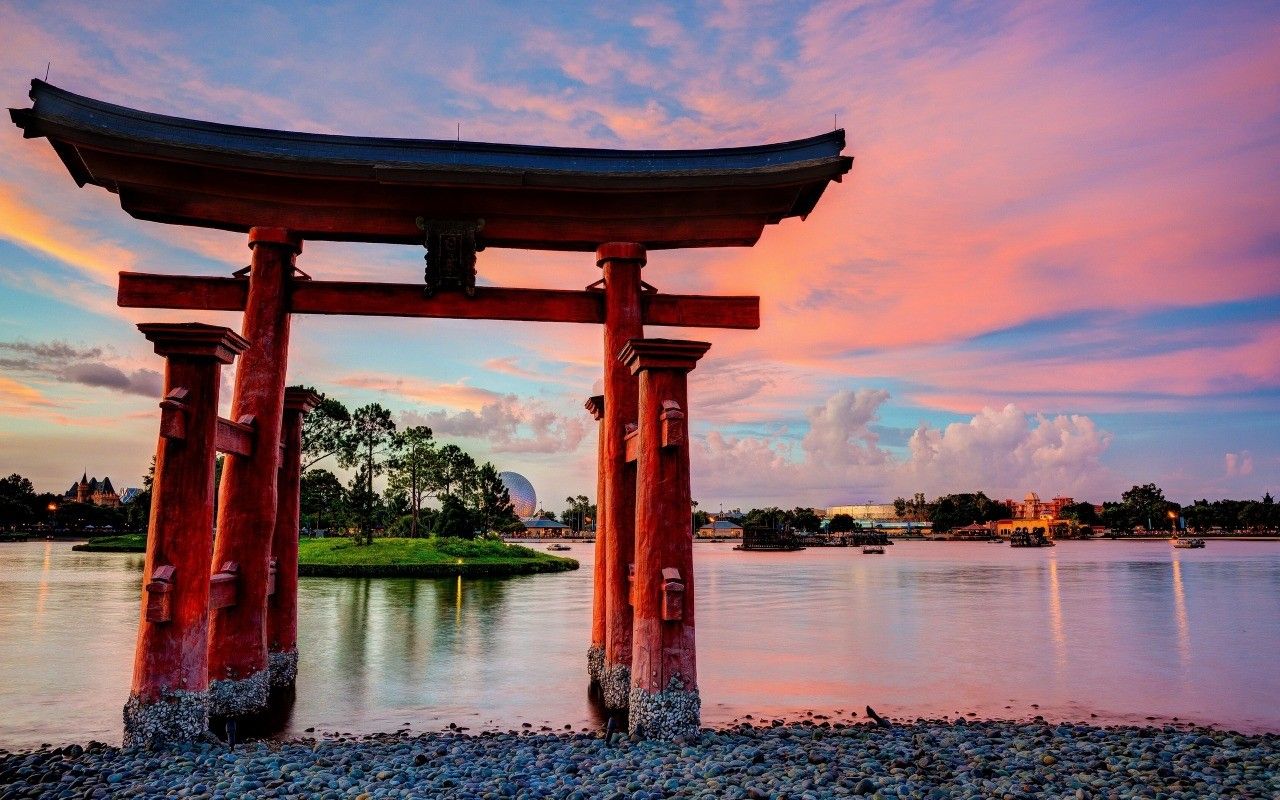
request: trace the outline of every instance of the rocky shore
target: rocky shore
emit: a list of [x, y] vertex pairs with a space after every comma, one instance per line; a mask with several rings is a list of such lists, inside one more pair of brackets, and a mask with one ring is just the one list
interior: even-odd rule
[[1280, 797], [1280, 735], [1244, 735], [1210, 729], [1107, 727], [1037, 722], [925, 721], [887, 727], [819, 715], [797, 724], [747, 719], [741, 726], [703, 732], [693, 741], [669, 743], [630, 741], [617, 736], [608, 743], [600, 732], [517, 732], [398, 734], [252, 743], [231, 749], [216, 743], [157, 751], [125, 750], [96, 743], [12, 753], [0, 750], [0, 798], [76, 798], [171, 797], [194, 798], [278, 797], [364, 800], [417, 797], [499, 798], [821, 798], [826, 797], [1125, 798]]

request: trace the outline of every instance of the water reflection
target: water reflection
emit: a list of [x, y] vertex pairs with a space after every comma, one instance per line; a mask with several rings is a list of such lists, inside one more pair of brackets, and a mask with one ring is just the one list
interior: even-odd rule
[[1178, 634], [1178, 651], [1184, 680], [1189, 666], [1191, 651], [1191, 643], [1185, 595], [1182, 578], [1182, 567], [1179, 555], [1175, 552], [1172, 563], [1172, 579], [1174, 606], [1174, 613]]
[[[872, 705], [884, 714], [937, 716], [972, 711], [984, 716], [1024, 716], [1142, 722], [1147, 715], [1192, 719], [1246, 729], [1280, 729], [1280, 674], [1272, 667], [1280, 630], [1280, 545], [1215, 542], [1203, 552], [1172, 554], [1164, 543], [1061, 543], [1049, 553], [965, 543], [898, 543], [881, 556], [864, 556], [856, 549], [741, 554], [721, 545], [698, 545], [695, 556], [699, 592], [698, 657], [705, 723], [722, 725], [744, 714], [791, 714]], [[440, 728], [452, 721], [469, 728], [602, 724], [602, 717], [587, 697], [584, 667], [591, 608], [591, 547], [574, 545], [584, 569], [563, 575], [494, 580], [303, 579], [300, 585], [300, 671], [296, 699], [277, 709], [284, 730], [365, 731]], [[139, 604], [141, 557], [74, 553], [64, 544], [30, 543], [0, 546], [0, 747], [91, 738], [118, 742], [120, 709], [127, 693]]]
[[1049, 590], [1049, 618], [1055, 650], [1055, 664], [1057, 668], [1057, 677], [1061, 678], [1067, 667], [1067, 641], [1065, 632], [1063, 627], [1061, 599], [1057, 560], [1051, 553], [1048, 558]]

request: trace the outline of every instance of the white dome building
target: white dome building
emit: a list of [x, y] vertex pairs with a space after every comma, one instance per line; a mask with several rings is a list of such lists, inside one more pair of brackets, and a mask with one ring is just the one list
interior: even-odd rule
[[509, 471], [502, 471], [498, 476], [508, 491], [514, 512], [518, 517], [525, 518], [533, 516], [537, 509], [537, 497], [533, 486], [526, 478], [518, 473]]

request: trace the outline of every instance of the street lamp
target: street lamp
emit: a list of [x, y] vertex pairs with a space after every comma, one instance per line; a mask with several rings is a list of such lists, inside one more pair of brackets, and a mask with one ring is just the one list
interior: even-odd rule
[[55, 502], [50, 502], [47, 507], [49, 514], [49, 523], [50, 531], [54, 530], [56, 519], [56, 511], [58, 507]]

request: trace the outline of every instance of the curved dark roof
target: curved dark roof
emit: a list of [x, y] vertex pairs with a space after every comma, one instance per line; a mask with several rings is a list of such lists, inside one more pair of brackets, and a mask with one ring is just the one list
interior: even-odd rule
[[288, 227], [303, 238], [418, 243], [417, 217], [485, 219], [481, 237], [486, 245], [548, 249], [592, 250], [604, 240], [638, 241], [652, 248], [753, 244], [765, 224], [810, 213], [828, 183], [850, 170], [852, 159], [843, 155], [843, 130], [801, 140], [748, 147], [693, 150], [614, 150], [295, 133], [198, 121], [144, 112], [80, 96], [35, 79], [30, 90], [33, 108], [9, 110], [26, 138], [47, 137], [79, 185], [94, 184], [120, 194], [122, 208], [140, 219], [243, 231], [254, 225]]

